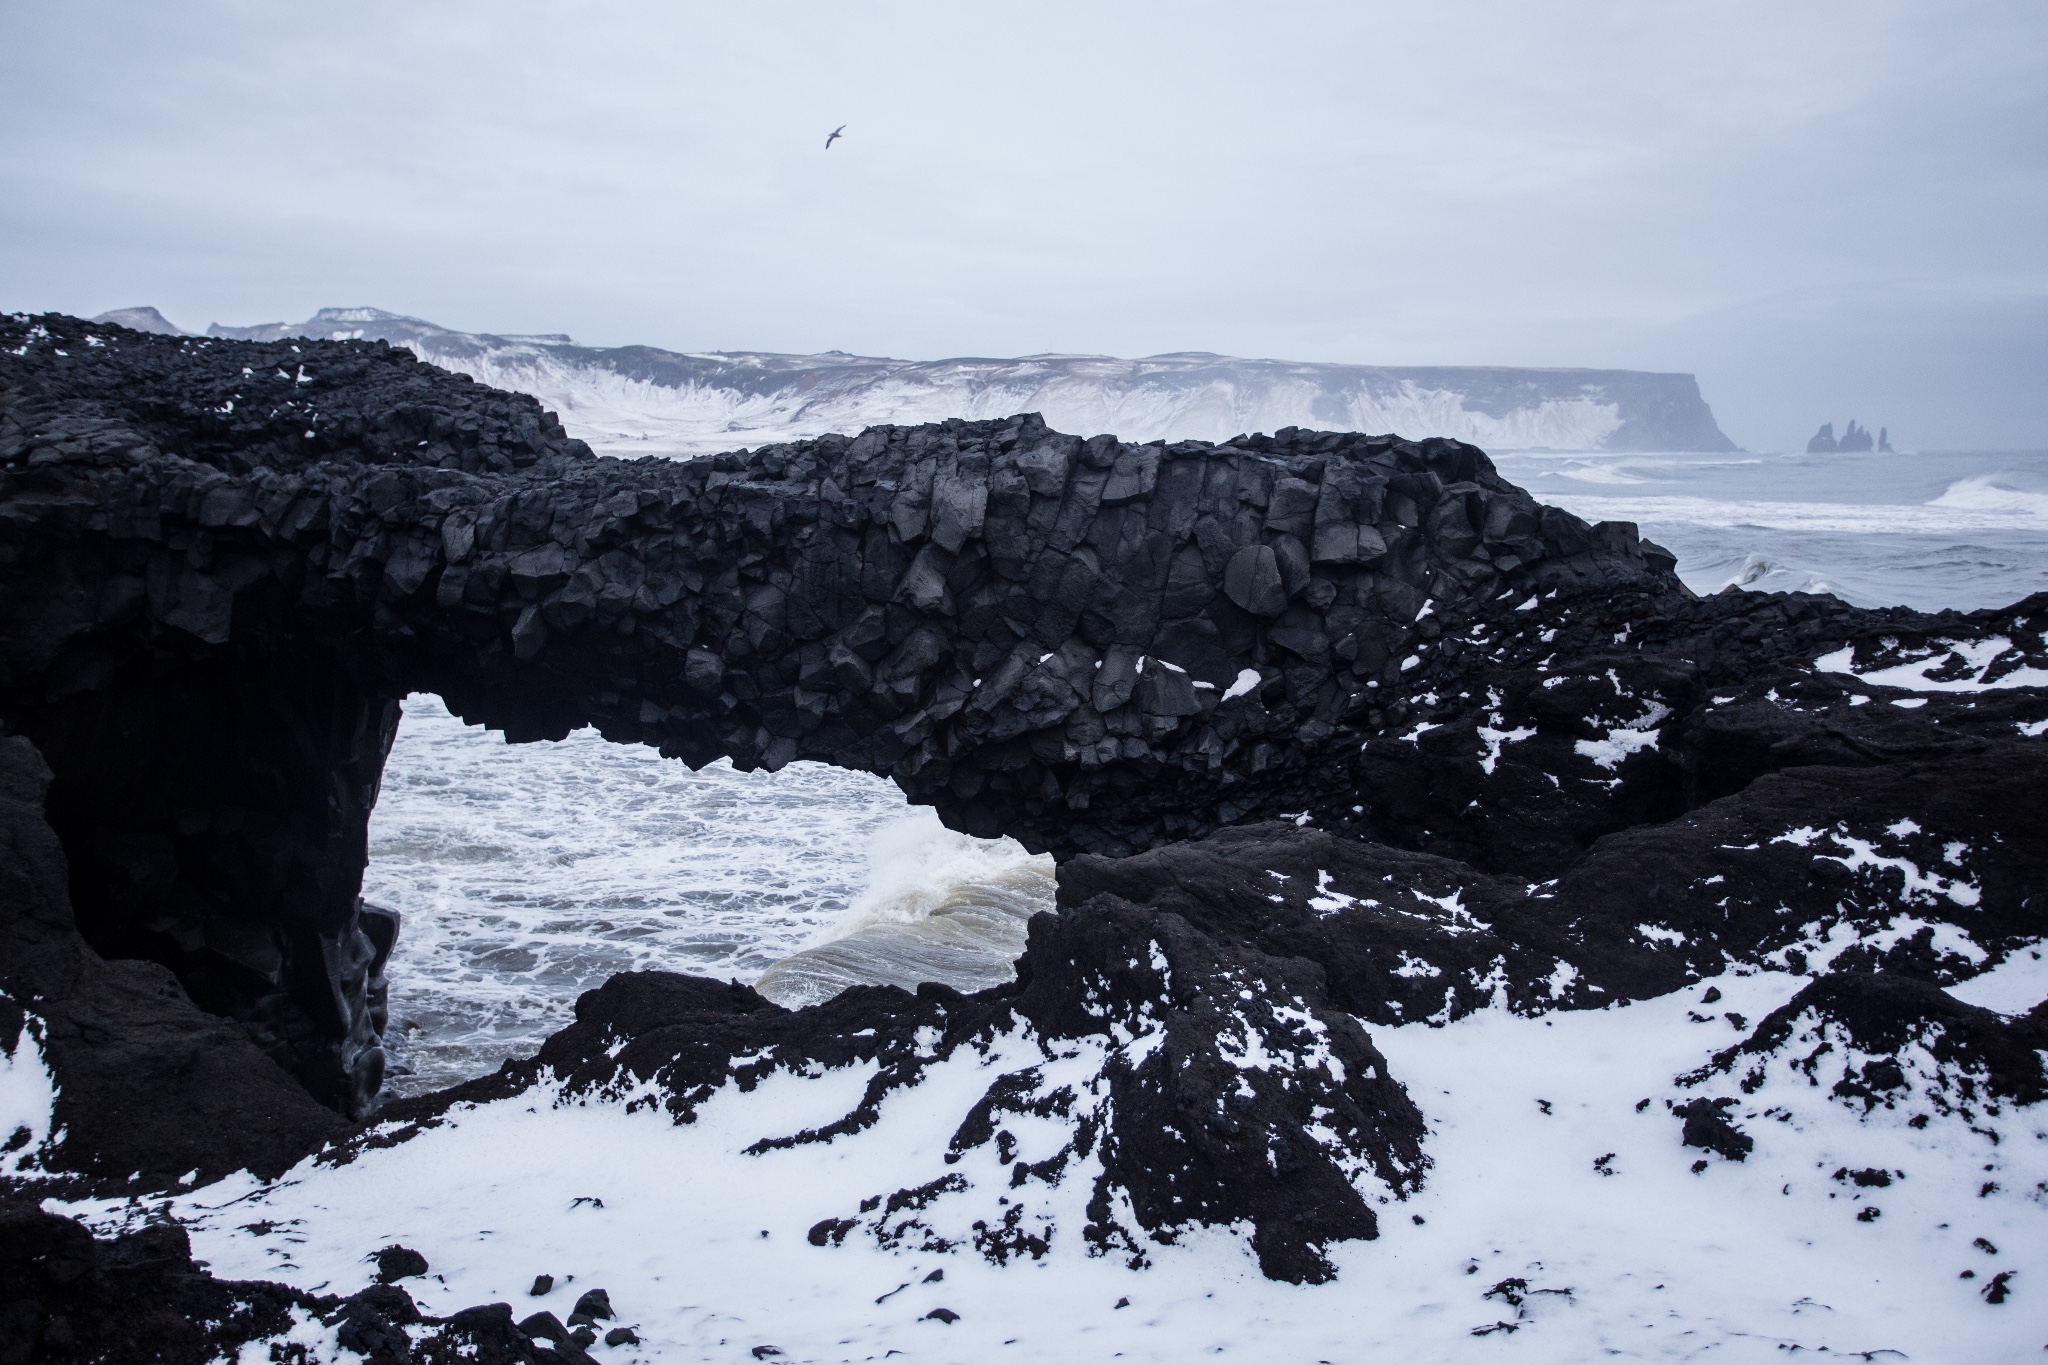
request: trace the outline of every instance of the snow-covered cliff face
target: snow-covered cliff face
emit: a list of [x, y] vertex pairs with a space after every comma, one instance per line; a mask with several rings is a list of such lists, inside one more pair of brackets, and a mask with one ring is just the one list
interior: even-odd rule
[[571, 432], [607, 453], [694, 455], [892, 423], [991, 418], [1035, 410], [1060, 431], [1115, 434], [1126, 440], [1226, 440], [1235, 434], [1298, 427], [1452, 437], [1497, 450], [1732, 450], [1690, 375], [1605, 370], [1363, 366], [1240, 359], [1204, 353], [1176, 353], [1138, 359], [1052, 354], [1009, 359], [966, 358], [917, 362], [845, 354], [683, 353], [648, 347], [589, 348], [561, 335], [507, 336], [462, 333], [374, 308], [324, 309], [304, 323], [209, 329], [211, 335], [264, 341], [291, 336], [385, 339], [489, 385], [530, 393], [558, 412]]

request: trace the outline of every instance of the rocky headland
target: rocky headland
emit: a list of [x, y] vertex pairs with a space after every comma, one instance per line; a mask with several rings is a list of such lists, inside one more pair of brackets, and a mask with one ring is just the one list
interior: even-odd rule
[[[1055, 433], [1035, 417], [873, 429], [685, 462], [596, 458], [530, 398], [482, 387], [378, 342], [198, 340], [48, 316], [0, 320], [0, 1037], [39, 1050], [56, 1082], [51, 1126], [9, 1140], [11, 1197], [136, 1198], [318, 1159], [339, 1166], [435, 1131], [455, 1109], [538, 1093], [658, 1108], [683, 1125], [713, 1096], [785, 1073], [866, 1067], [866, 1091], [841, 1118], [763, 1142], [823, 1144], [871, 1127], [890, 1098], [960, 1057], [988, 1070], [931, 1171], [893, 1188], [850, 1188], [808, 1239], [1034, 1260], [1060, 1237], [1133, 1265], [1193, 1227], [1243, 1227], [1267, 1276], [1313, 1283], [1431, 1178], [1430, 1097], [1406, 1089], [1372, 1030], [1499, 1009], [1531, 1017], [1664, 996], [1739, 969], [1811, 974], [1812, 983], [1671, 1089], [1669, 1142], [1729, 1162], [1748, 1154], [1742, 1106], [1789, 1063], [1848, 1110], [1904, 1106], [1961, 1125], [2043, 1098], [2048, 1012], [2001, 1016], [1944, 992], [2048, 934], [2048, 597], [1974, 614], [1857, 610], [1827, 596], [1689, 593], [1658, 546], [1535, 503], [1469, 444], [1290, 429], [1226, 443], [1135, 444]], [[385, 964], [400, 923], [359, 898], [367, 822], [404, 696], [419, 690], [519, 741], [583, 727], [684, 760], [773, 768], [809, 758], [886, 775], [957, 828], [1060, 855], [1058, 910], [1035, 918], [1015, 983], [976, 994], [869, 987], [794, 1013], [734, 984], [657, 972], [622, 974], [578, 1002], [576, 1023], [496, 1075], [378, 1111]], [[288, 1310], [358, 1324], [363, 1355], [543, 1360], [581, 1355], [562, 1324], [519, 1327], [490, 1305], [430, 1323], [390, 1285], [345, 1299], [208, 1278], [180, 1245], [107, 1241], [22, 1209], [0, 1296], [47, 1352], [95, 1304], [148, 1304], [214, 1324], [179, 1360], [275, 1333]]]

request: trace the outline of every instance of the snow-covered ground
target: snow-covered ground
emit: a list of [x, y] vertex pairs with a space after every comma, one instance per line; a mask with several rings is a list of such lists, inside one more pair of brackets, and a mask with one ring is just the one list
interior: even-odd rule
[[[985, 1058], [966, 1048], [884, 1103], [881, 1122], [856, 1135], [747, 1156], [751, 1143], [828, 1122], [857, 1103], [871, 1067], [774, 1076], [749, 1095], [723, 1091], [687, 1127], [617, 1100], [553, 1103], [548, 1089], [456, 1112], [445, 1125], [337, 1167], [308, 1162], [267, 1188], [243, 1177], [181, 1195], [164, 1208], [51, 1204], [101, 1227], [167, 1211], [189, 1224], [196, 1253], [221, 1277], [275, 1278], [343, 1294], [370, 1282], [369, 1254], [396, 1241], [426, 1254], [430, 1276], [403, 1282], [429, 1313], [495, 1300], [563, 1314], [582, 1290], [601, 1286], [643, 1344], [592, 1348], [605, 1361], [734, 1361], [768, 1345], [792, 1361], [1252, 1360], [1308, 1362], [1645, 1359], [1779, 1362], [1795, 1351], [1953, 1363], [2039, 1359], [2048, 1330], [2031, 1277], [2048, 1258], [2048, 1114], [2042, 1106], [1914, 1124], [1914, 1107], [1860, 1114], [1786, 1064], [1731, 1112], [1757, 1144], [1740, 1164], [1684, 1146], [1666, 1101], [1738, 1090], [1674, 1083], [1744, 1035], [1731, 1014], [1753, 1021], [1788, 1001], [1808, 978], [1767, 972], [1724, 976], [1652, 1002], [1533, 1018], [1486, 1010], [1442, 1027], [1375, 1028], [1373, 1037], [1429, 1118], [1432, 1170], [1420, 1195], [1383, 1207], [1380, 1239], [1331, 1247], [1338, 1278], [1318, 1287], [1266, 1281], [1238, 1233], [1214, 1228], [1148, 1250], [1148, 1269], [1090, 1256], [1076, 1235], [1094, 1171], [1083, 1162], [1042, 1197], [1065, 1215], [1044, 1259], [993, 1267], [972, 1252], [887, 1251], [868, 1238], [815, 1247], [805, 1233], [861, 1193], [926, 1180], [962, 1116], [999, 1070], [1045, 1062], [1035, 1039], [1000, 1039]], [[2027, 950], [1955, 994], [2017, 1011], [2048, 989], [2042, 958]], [[987, 1196], [1011, 1184], [983, 1147], [952, 1168]], [[308, 1321], [294, 1334], [322, 1360], [340, 1359], [330, 1330]], [[1100, 1062], [1090, 1044], [1064, 1044], [1066, 1065], [1083, 1082]], [[1999, 1271], [2016, 1271], [2009, 1300], [1993, 1306], [1983, 1293]], [[544, 1300], [526, 1293], [543, 1272], [558, 1282]], [[1882, 1188], [1837, 1172], [1885, 1173]], [[946, 1233], [946, 1200], [925, 1212]], [[35, 1087], [6, 1087], [17, 1107]]]

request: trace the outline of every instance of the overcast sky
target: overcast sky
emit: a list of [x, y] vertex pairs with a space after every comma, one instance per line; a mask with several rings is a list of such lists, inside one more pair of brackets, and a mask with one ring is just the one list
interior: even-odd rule
[[0, 308], [81, 312], [152, 303], [184, 327], [304, 318], [321, 305], [374, 304], [471, 331], [568, 331], [585, 343], [938, 356], [1190, 350], [1369, 363], [1612, 365], [1695, 371], [1731, 436], [1763, 449], [1800, 442], [1821, 420], [1885, 422], [1908, 444], [2048, 448], [2048, 6], [2042, 0], [1404, 3], [868, 3], [230, 3], [0, 3]]

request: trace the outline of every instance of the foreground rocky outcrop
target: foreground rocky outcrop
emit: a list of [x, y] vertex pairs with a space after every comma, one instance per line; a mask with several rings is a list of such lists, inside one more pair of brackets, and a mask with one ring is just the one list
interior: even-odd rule
[[[1674, 1091], [1671, 1139], [1737, 1158], [1743, 1096], [1832, 1047], [1831, 1095], [1968, 1116], [2041, 1097], [2040, 1018], [2002, 1019], [1941, 992], [2047, 934], [2048, 596], [1973, 615], [1859, 611], [1827, 597], [1688, 594], [1657, 547], [1535, 504], [1469, 446], [1319, 432], [1154, 447], [1059, 435], [1031, 418], [866, 432], [681, 465], [593, 459], [535, 407], [363, 343], [207, 343], [43, 317], [0, 322], [0, 970], [0, 1028], [58, 1076], [55, 1123], [9, 1170], [54, 1190], [143, 1194], [245, 1168], [267, 1178], [323, 1147], [332, 1163], [434, 1131], [454, 1106], [535, 1095], [657, 1107], [683, 1124], [715, 1093], [817, 1068], [872, 1067], [865, 1098], [837, 1122], [777, 1140], [817, 1143], [872, 1125], [888, 1098], [959, 1062], [987, 1071], [926, 1180], [846, 1194], [811, 1239], [1035, 1259], [1061, 1237], [1134, 1262], [1195, 1226], [1243, 1225], [1268, 1275], [1311, 1282], [1428, 1178], [1427, 1106], [1408, 1094], [1367, 1030], [1498, 1007], [1531, 1014], [1662, 996], [1732, 969], [1813, 972], [1815, 984]], [[802, 756], [885, 773], [956, 826], [1062, 853], [1058, 913], [1036, 918], [1016, 983], [978, 994], [862, 988], [796, 1013], [732, 985], [652, 972], [615, 977], [538, 1056], [360, 1127], [380, 1084], [381, 977], [398, 922], [358, 899], [367, 818], [404, 694], [423, 689], [521, 739], [583, 725], [681, 757], [775, 767]]]
[[1538, 646], [1514, 605], [1530, 594], [1594, 595], [1619, 612], [1686, 600], [1668, 559], [1621, 525], [1590, 528], [1502, 482], [1479, 450], [1452, 442], [1287, 432], [1234, 445], [1135, 446], [1055, 434], [1031, 417], [836, 437], [688, 464], [594, 460], [529, 399], [486, 390], [378, 344], [197, 341], [48, 317], [0, 321], [0, 717], [35, 742], [55, 772], [50, 818], [73, 855], [80, 928], [102, 954], [165, 962], [203, 1008], [241, 1020], [273, 1056], [334, 1107], [363, 1113], [379, 1085], [377, 979], [396, 924], [356, 902], [368, 814], [404, 694], [428, 689], [515, 739], [557, 736], [580, 724], [699, 763], [726, 754], [744, 767], [809, 757], [888, 774], [959, 827], [1063, 851], [1129, 852], [1304, 801], [1344, 810], [1351, 778], [1334, 760], [1471, 670], [1465, 644], [1441, 632], [1486, 621], [1525, 652]]

